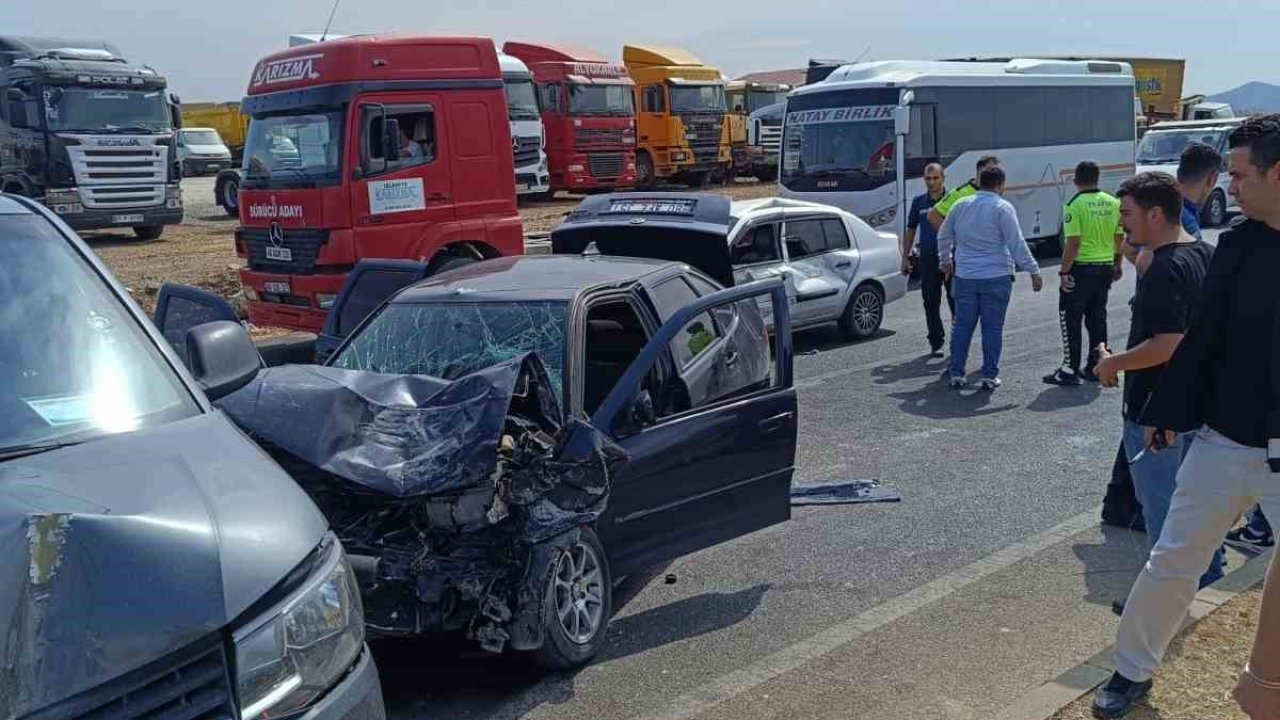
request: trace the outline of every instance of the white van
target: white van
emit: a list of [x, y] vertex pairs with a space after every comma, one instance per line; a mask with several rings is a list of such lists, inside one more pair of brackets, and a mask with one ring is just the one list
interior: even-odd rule
[[1240, 125], [1244, 118], [1223, 118], [1206, 120], [1162, 122], [1151, 127], [1144, 135], [1137, 148], [1137, 172], [1160, 171], [1176, 176], [1181, 153], [1189, 143], [1197, 142], [1213, 148], [1224, 156], [1224, 164], [1216, 187], [1201, 210], [1200, 223], [1206, 227], [1219, 227], [1226, 223], [1230, 212], [1240, 212], [1228, 192], [1230, 178], [1226, 171], [1225, 158], [1228, 152], [1227, 138], [1231, 131]]
[[183, 176], [215, 174], [232, 166], [231, 152], [216, 130], [211, 128], [181, 128], [174, 133], [178, 160], [181, 164]]

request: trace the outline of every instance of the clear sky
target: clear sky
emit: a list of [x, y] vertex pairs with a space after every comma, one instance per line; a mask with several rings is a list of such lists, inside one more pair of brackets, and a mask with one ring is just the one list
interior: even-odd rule
[[[1272, 0], [1191, 2], [1184, 0], [963, 0], [893, 1], [843, 0], [484, 0], [341, 0], [332, 30], [338, 33], [381, 32], [485, 35], [501, 41], [511, 39], [582, 44], [617, 58], [625, 41], [683, 46], [732, 77], [754, 71], [804, 66], [809, 57], [884, 59], [920, 59], [959, 56], [1031, 56], [1042, 54], [1178, 57], [1188, 61], [1184, 94], [1220, 92], [1254, 79], [1280, 84], [1280, 47], [1276, 44]], [[5, 33], [101, 38], [113, 41], [131, 58], [151, 65], [170, 78], [171, 86], [185, 101], [240, 99], [256, 58], [286, 46], [290, 33], [319, 33], [328, 15], [332, 0], [0, 0], [0, 25]]]

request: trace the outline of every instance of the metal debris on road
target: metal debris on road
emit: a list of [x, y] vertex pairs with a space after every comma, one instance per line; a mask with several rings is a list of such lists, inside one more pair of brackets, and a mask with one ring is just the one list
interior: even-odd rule
[[885, 502], [900, 502], [902, 497], [899, 491], [889, 486], [882, 485], [876, 480], [858, 480], [850, 482], [825, 483], [813, 485], [795, 486], [791, 488], [791, 506], [857, 504]]

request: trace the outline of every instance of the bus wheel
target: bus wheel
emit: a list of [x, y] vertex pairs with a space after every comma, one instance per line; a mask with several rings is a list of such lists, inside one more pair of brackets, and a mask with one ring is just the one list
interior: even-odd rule
[[636, 187], [639, 189], [648, 189], [652, 187], [654, 183], [654, 169], [651, 157], [646, 153], [637, 153], [636, 160]]

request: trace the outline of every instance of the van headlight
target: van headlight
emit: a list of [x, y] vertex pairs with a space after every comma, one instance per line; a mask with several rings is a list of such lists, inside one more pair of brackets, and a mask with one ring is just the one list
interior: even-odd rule
[[340, 543], [330, 535], [325, 560], [305, 585], [268, 612], [234, 634], [238, 696], [242, 720], [256, 720], [289, 714], [305, 708], [339, 682], [358, 658], [364, 644], [364, 620], [357, 583]]

